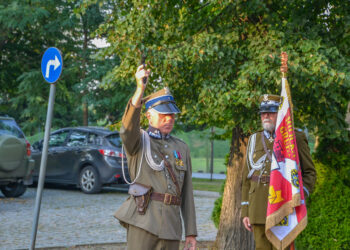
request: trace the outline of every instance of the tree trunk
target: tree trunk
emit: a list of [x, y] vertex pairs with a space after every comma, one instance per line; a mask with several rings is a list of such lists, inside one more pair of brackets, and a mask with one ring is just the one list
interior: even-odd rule
[[88, 126], [88, 105], [87, 101], [83, 101], [83, 126]]
[[254, 249], [254, 245], [253, 234], [245, 229], [240, 217], [241, 209], [241, 196], [242, 176], [247, 144], [247, 137], [243, 135], [241, 128], [237, 127], [232, 129], [232, 138], [230, 152], [230, 159], [227, 168], [227, 176], [223, 196], [223, 200], [221, 209], [220, 222], [215, 244], [213, 249], [237, 249], [241, 250], [250, 249]]
[[345, 121], [346, 121], [348, 125], [348, 129], [350, 129], [350, 103], [349, 101], [346, 115]]
[[320, 138], [317, 134], [315, 137], [314, 149], [313, 147], [314, 152], [316, 152], [320, 142]]

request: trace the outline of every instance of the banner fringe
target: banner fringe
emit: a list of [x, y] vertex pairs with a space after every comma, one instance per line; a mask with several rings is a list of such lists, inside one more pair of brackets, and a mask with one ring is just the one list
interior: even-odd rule
[[307, 224], [307, 216], [305, 216], [295, 227], [285, 238], [281, 241], [275, 236], [271, 230], [267, 230], [265, 233], [268, 239], [274, 246], [276, 248], [279, 250], [283, 250], [289, 246], [302, 231], [306, 228]]

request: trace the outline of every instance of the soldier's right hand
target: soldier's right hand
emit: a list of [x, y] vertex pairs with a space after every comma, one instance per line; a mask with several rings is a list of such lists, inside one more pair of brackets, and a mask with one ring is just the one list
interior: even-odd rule
[[252, 232], [252, 228], [250, 222], [249, 217], [244, 217], [243, 219], [243, 223], [245, 227], [247, 230]]
[[[137, 84], [137, 88], [143, 91], [145, 90], [147, 82], [148, 82], [148, 78], [150, 74], [150, 69], [147, 70], [146, 67], [146, 65], [140, 65], [137, 69], [135, 76]], [[146, 83], [143, 82], [143, 79], [146, 78]]]

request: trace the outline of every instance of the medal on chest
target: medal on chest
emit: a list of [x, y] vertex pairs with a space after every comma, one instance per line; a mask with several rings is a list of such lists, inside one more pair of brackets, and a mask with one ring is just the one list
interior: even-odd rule
[[175, 163], [177, 167], [183, 168], [184, 167], [184, 163], [182, 159], [182, 157], [179, 151], [174, 150]]

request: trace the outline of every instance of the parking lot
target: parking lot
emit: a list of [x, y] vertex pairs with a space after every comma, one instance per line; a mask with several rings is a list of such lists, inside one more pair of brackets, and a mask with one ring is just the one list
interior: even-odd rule
[[[87, 195], [74, 188], [69, 188], [59, 189], [55, 187], [45, 187], [43, 194], [36, 243], [36, 247], [40, 248], [47, 247], [56, 247], [92, 244], [126, 242], [126, 231], [113, 216], [118, 207], [128, 196], [126, 192], [119, 189], [111, 188], [104, 188], [100, 194]], [[36, 193], [36, 188], [29, 188], [24, 195], [18, 198], [6, 198], [0, 195], [0, 249], [29, 249], [34, 213], [34, 208]], [[195, 201], [197, 217], [198, 237], [197, 239], [201, 241], [211, 241], [215, 240], [217, 230], [210, 218], [214, 203], [219, 193], [209, 192], [195, 191]]]

